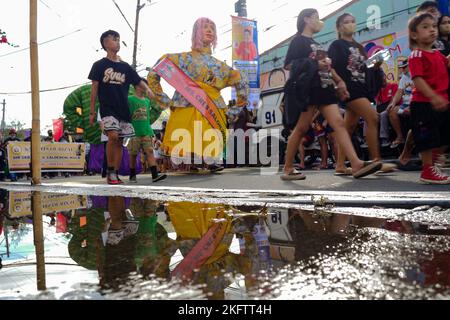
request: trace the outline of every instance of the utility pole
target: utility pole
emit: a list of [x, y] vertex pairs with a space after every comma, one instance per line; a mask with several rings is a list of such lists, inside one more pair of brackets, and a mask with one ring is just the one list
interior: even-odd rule
[[136, 71], [137, 67], [137, 53], [138, 39], [139, 23], [139, 19], [140, 11], [144, 8], [146, 4], [145, 3], [141, 5], [141, 0], [137, 0], [136, 13], [135, 26], [134, 35], [134, 39], [133, 58], [132, 66]]
[[1, 130], [3, 134], [6, 126], [5, 119], [5, 112], [6, 102], [4, 98], [2, 103], [1, 103], [3, 107], [2, 111], [3, 113], [1, 125]]
[[240, 17], [247, 17], [247, 7], [246, 0], [238, 0], [235, 4], [235, 12], [239, 14], [237, 15]]

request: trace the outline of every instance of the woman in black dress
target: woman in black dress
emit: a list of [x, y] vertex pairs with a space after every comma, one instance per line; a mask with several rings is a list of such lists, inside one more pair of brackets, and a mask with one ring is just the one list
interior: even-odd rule
[[[344, 82], [331, 67], [331, 62], [326, 53], [317, 42], [313, 40], [313, 35], [321, 31], [323, 27], [323, 22], [319, 20], [318, 12], [314, 9], [305, 9], [299, 14], [297, 26], [298, 33], [290, 44], [285, 63], [285, 69], [291, 72], [290, 78], [286, 86], [287, 99], [286, 112], [291, 118], [290, 122], [294, 128], [288, 142], [284, 172], [281, 178], [285, 180], [304, 180], [306, 176], [295, 170], [293, 164], [299, 145], [310, 126], [317, 107], [330, 125], [335, 131], [336, 139], [351, 163], [354, 178], [360, 178], [378, 171], [382, 167], [380, 162], [367, 163], [358, 158], [351, 142], [349, 134], [345, 128], [343, 119], [339, 112], [337, 94], [342, 99], [347, 99], [349, 94]], [[298, 119], [292, 119], [292, 111], [294, 110], [300, 109], [301, 113]], [[303, 83], [296, 87], [295, 83]], [[291, 103], [297, 100], [297, 104]], [[297, 99], [292, 99], [293, 95]]]

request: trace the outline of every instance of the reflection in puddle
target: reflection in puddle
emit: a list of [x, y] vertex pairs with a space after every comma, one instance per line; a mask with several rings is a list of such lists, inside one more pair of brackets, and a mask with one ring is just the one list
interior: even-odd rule
[[[44, 224], [46, 280], [48, 291], [36, 293], [36, 257], [33, 234], [30, 193], [1, 191], [0, 219], [0, 251], [3, 267], [0, 271], [0, 298], [5, 299], [37, 298], [42, 299], [385, 299], [449, 298], [450, 281], [450, 247], [448, 226], [441, 223], [431, 224], [430, 208], [422, 208], [427, 215], [427, 223], [405, 219], [408, 215], [401, 213], [396, 220], [367, 215], [332, 213], [335, 209], [317, 204], [314, 211], [275, 208], [175, 202], [165, 203], [147, 199], [133, 198], [43, 194], [41, 198]], [[443, 214], [444, 209], [432, 208], [437, 217]], [[413, 210], [415, 217], [423, 211]]]

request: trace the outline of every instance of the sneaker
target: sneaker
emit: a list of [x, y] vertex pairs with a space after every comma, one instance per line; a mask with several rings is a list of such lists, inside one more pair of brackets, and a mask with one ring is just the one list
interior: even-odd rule
[[125, 183], [120, 179], [120, 178], [117, 174], [118, 185], [119, 184], [120, 185]]
[[450, 184], [450, 178], [446, 175], [444, 174], [438, 169], [434, 166], [426, 166], [428, 167], [424, 167], [424, 168], [421, 175], [421, 181], [428, 184], [437, 184], [441, 185]]
[[433, 152], [433, 156], [432, 154], [433, 159], [433, 163], [435, 166], [442, 167], [444, 166], [446, 162], [446, 158], [445, 155], [441, 154], [437, 152]]
[[117, 185], [121, 184], [117, 175], [115, 174], [117, 173], [109, 173], [107, 177], [107, 183], [110, 185]]
[[151, 180], [155, 183], [166, 179], [167, 177], [167, 175], [165, 174], [159, 173], [157, 174], [159, 175]]
[[131, 177], [130, 175], [129, 181], [132, 183], [137, 183], [137, 179], [136, 175], [132, 175]]

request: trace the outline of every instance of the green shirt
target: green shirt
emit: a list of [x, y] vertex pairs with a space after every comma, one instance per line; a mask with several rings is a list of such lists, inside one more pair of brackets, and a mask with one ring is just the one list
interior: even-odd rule
[[133, 126], [137, 137], [154, 136], [154, 133], [150, 125], [150, 111], [151, 105], [153, 108], [153, 102], [146, 98], [145, 99], [141, 99], [135, 96], [129, 96], [128, 100], [131, 116]]

